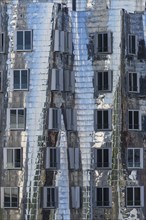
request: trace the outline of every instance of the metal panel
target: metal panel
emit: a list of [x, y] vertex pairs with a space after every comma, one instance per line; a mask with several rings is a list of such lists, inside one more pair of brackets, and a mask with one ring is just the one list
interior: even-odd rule
[[78, 209], [79, 207], [80, 209], [80, 187], [76, 186], [77, 187], [71, 187], [71, 198], [72, 208]]
[[60, 34], [59, 30], [55, 30], [54, 33], [55, 37], [54, 35], [54, 51], [60, 51]]

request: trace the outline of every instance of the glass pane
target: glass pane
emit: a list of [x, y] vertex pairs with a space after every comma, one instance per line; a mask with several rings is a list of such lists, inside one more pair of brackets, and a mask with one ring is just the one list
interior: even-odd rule
[[134, 129], [139, 129], [139, 115], [138, 111], [134, 111]]
[[108, 90], [109, 89], [109, 85], [107, 84], [109, 84], [108, 79], [108, 72], [104, 72], [104, 90]]
[[129, 111], [129, 129], [130, 129], [134, 128], [132, 126], [132, 111]]
[[31, 48], [31, 31], [25, 31], [25, 47], [26, 51], [27, 49], [30, 50]]
[[18, 189], [16, 188], [12, 188], [11, 191], [12, 201], [12, 205], [11, 203], [12, 207], [18, 207]]
[[55, 109], [53, 111], [53, 128], [58, 128], [58, 111], [59, 110]]
[[19, 168], [21, 165], [21, 155], [20, 151], [21, 153], [20, 149], [16, 149], [14, 150], [15, 156], [15, 168]]
[[104, 188], [103, 191], [103, 196], [104, 196], [103, 201], [104, 203], [103, 202], [104, 206], [109, 206], [109, 189], [108, 188]]
[[21, 88], [23, 89], [27, 89], [28, 87], [28, 79], [27, 70], [22, 70], [21, 73]]
[[141, 203], [140, 198], [140, 188], [138, 187], [139, 188], [134, 188], [134, 191], [135, 195], [134, 193], [135, 197], [134, 199], [135, 203], [134, 205], [136, 205], [140, 206]]
[[4, 188], [4, 207], [11, 207], [10, 193], [10, 188]]
[[108, 52], [108, 35], [106, 34], [103, 35], [104, 41], [104, 47], [103, 51], [106, 52]]
[[97, 152], [97, 167], [102, 167], [102, 149], [98, 149]]
[[51, 191], [51, 206], [54, 207], [55, 205], [55, 188], [52, 188]]
[[25, 125], [24, 118], [24, 110], [18, 110], [18, 128], [24, 128], [24, 123]]
[[14, 73], [14, 89], [20, 89], [20, 71], [19, 70], [15, 70]]
[[133, 188], [127, 188], [127, 205], [131, 206], [132, 204], [133, 206]]
[[98, 129], [102, 129], [102, 111], [97, 111], [97, 127]]
[[53, 148], [55, 149], [50, 149], [50, 167], [56, 167], [56, 162], [57, 164], [56, 157], [56, 150], [58, 149]]
[[98, 34], [98, 52], [102, 52], [102, 34]]
[[132, 53], [135, 54], [136, 54], [136, 49], [135, 40], [135, 36], [132, 36]]
[[128, 167], [133, 167], [133, 149], [128, 149]]
[[129, 73], [129, 91], [132, 91], [132, 73]]
[[9, 168], [13, 168], [13, 149], [7, 149], [7, 166], [8, 170]]
[[108, 149], [104, 149], [104, 167], [108, 167], [109, 165], [109, 153]]
[[17, 50], [23, 50], [23, 31], [17, 31]]
[[48, 188], [47, 191], [47, 207], [54, 207], [55, 205], [55, 189], [53, 188]]
[[98, 89], [99, 91], [103, 89], [102, 86], [102, 72], [98, 72]]
[[97, 192], [96, 190], [97, 196], [96, 194], [97, 198], [97, 206], [102, 206], [102, 188], [97, 188]]
[[135, 149], [134, 152], [134, 159], [135, 167], [140, 167], [140, 149]]
[[59, 70], [56, 70], [56, 89], [59, 90], [60, 88], [60, 83]]
[[104, 129], [108, 129], [108, 111], [103, 111], [103, 116], [104, 120], [103, 118], [104, 123], [103, 127]]
[[133, 73], [133, 91], [137, 91], [137, 73]]
[[129, 53], [132, 53], [132, 47], [131, 44], [132, 46], [131, 39], [131, 35], [129, 35]]
[[16, 110], [10, 110], [10, 128], [16, 128]]

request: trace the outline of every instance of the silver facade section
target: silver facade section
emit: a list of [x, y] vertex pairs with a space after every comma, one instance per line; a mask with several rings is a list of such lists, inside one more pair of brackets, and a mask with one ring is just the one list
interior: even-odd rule
[[75, 73], [75, 81], [76, 79], [75, 88], [75, 107], [77, 111], [77, 129], [79, 138], [81, 155], [81, 161], [83, 172], [83, 188], [82, 207], [83, 205], [82, 212], [82, 219], [87, 220], [85, 219], [90, 219], [90, 204], [92, 207], [92, 203], [90, 203], [91, 194], [92, 192], [90, 188], [90, 177], [92, 156], [91, 151], [93, 138], [94, 124], [93, 114], [94, 110], [93, 87], [92, 82], [93, 78], [93, 74], [92, 60], [88, 60], [88, 54], [87, 45], [89, 41], [87, 33], [87, 25], [88, 13], [84, 12], [72, 12], [72, 23], [73, 27], [72, 30], [73, 34], [74, 52], [74, 67], [73, 69]]
[[[92, 0], [82, 1], [76, 0], [76, 10], [73, 11], [73, 1], [69, 0], [42, 0], [22, 1], [14, 0], [6, 2], [5, 8], [0, 6], [0, 30], [5, 33], [6, 38], [5, 53], [0, 54], [0, 71], [4, 78], [3, 85], [4, 91], [0, 95], [2, 116], [4, 116], [2, 121], [1, 138], [3, 161], [1, 168], [1, 206], [0, 219], [11, 220], [17, 219], [58, 220], [89, 220], [93, 219], [144, 220], [146, 215], [145, 206], [145, 160], [146, 103], [145, 99], [146, 93], [145, 55], [146, 33], [145, 0], [122, 0], [118, 3], [114, 0]], [[29, 30], [32, 36], [31, 48], [27, 51], [17, 51], [16, 42], [17, 30], [21, 30], [25, 35], [25, 30]], [[14, 70], [28, 70], [29, 87], [23, 91], [14, 86]], [[110, 85], [109, 90], [95, 93], [95, 85], [98, 86], [98, 77], [94, 75], [99, 73], [103, 76], [104, 72], [109, 73], [108, 78]], [[100, 54], [97, 47], [100, 33], [102, 37], [107, 32], [108, 40], [111, 44], [107, 54]], [[96, 129], [95, 121], [104, 115], [107, 110], [109, 130]], [[67, 65], [67, 72], [71, 71], [75, 77], [75, 86], [64, 86], [64, 81], [69, 80], [63, 72]], [[104, 153], [108, 151], [110, 160], [108, 167], [97, 164], [99, 159], [97, 157], [99, 150], [103, 161]], [[17, 167], [13, 160], [16, 149], [20, 150], [22, 164]], [[55, 156], [50, 157], [50, 149], [57, 150], [57, 165], [53, 167], [49, 162]], [[20, 201], [18, 207], [7, 207], [6, 199], [10, 197], [10, 206], [14, 198]], [[68, 33], [71, 46], [68, 50], [64, 50], [64, 37]], [[103, 204], [107, 201], [97, 201], [98, 193], [101, 193], [102, 199], [108, 190], [108, 205]], [[14, 156], [9, 158], [7, 152], [11, 148]], [[128, 189], [133, 197], [128, 204]], [[137, 153], [140, 162], [134, 164]], [[138, 206], [134, 201], [138, 191]], [[58, 86], [57, 71], [61, 72]], [[50, 80], [51, 72], [56, 74]], [[7, 20], [3, 21], [5, 12]], [[133, 162], [129, 161], [132, 154]], [[22, 48], [26, 48], [25, 41]], [[12, 198], [12, 191], [16, 193]], [[5, 187], [9, 193], [5, 193]], [[135, 131], [134, 127], [139, 126]], [[132, 152], [128, 159], [129, 152]], [[100, 115], [95, 114], [100, 111]], [[131, 119], [132, 123], [128, 124]]]

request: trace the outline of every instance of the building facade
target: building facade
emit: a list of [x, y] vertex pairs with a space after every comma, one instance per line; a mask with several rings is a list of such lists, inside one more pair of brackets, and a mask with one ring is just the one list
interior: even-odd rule
[[1, 0], [0, 7], [0, 113], [0, 151], [1, 157], [0, 176], [0, 220], [114, 220], [146, 220], [146, 182], [145, 178], [146, 170], [146, 48], [146, 23], [145, 0], [103, 0]]

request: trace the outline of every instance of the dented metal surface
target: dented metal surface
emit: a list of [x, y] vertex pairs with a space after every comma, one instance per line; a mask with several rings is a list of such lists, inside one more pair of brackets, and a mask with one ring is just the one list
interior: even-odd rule
[[[77, 220], [81, 219], [86, 220], [104, 219], [121, 220], [145, 220], [146, 210], [142, 207], [126, 207], [126, 187], [146, 186], [145, 175], [145, 160], [146, 102], [145, 98], [146, 92], [145, 86], [146, 80], [145, 70], [146, 66], [145, 60], [146, 56], [145, 50], [146, 40], [146, 25], [145, 0], [121, 0], [117, 4], [117, 0], [76, 0], [76, 9], [71, 0], [31, 0], [27, 1], [7, 0], [6, 8], [0, 5], [0, 25], [1, 31], [7, 31], [6, 55], [2, 59], [4, 64], [0, 63], [0, 67], [7, 73], [4, 80], [4, 94], [0, 94], [3, 105], [4, 116], [2, 132], [2, 147], [23, 147], [22, 170], [8, 170], [2, 169], [1, 187], [19, 187], [19, 208], [15, 210], [2, 209], [0, 213], [0, 219], [24, 219], [29, 220], [33, 219], [44, 220]], [[33, 48], [31, 52], [16, 52], [15, 47], [16, 41], [15, 36], [16, 30], [26, 30], [33, 30]], [[10, 117], [9, 108], [26, 108], [26, 129], [22, 131], [11, 131], [10, 126]], [[29, 91], [13, 91], [13, 69], [30, 69]], [[96, 71], [111, 71], [112, 79], [112, 88], [110, 92], [95, 92], [95, 75]], [[112, 168], [104, 169], [95, 169], [95, 149], [109, 148], [112, 152]], [[112, 110], [111, 124], [112, 130], [104, 131], [99, 131], [95, 127], [95, 118], [94, 111], [101, 110]], [[143, 148], [144, 165], [142, 169], [127, 168], [127, 149], [129, 148]], [[97, 32], [111, 33], [112, 49], [109, 54], [98, 54], [95, 41]], [[111, 200], [112, 207], [98, 207], [95, 203], [95, 187], [110, 187], [112, 191]], [[60, 148], [60, 164], [59, 169], [47, 170], [45, 164], [47, 147]], [[41, 191], [43, 187], [58, 187], [57, 207], [48, 209], [43, 207], [44, 197]], [[141, 122], [139, 131], [130, 131], [127, 124], [128, 120], [127, 113], [129, 109], [140, 110]], [[129, 85], [127, 76], [128, 72], [139, 72], [139, 93], [129, 93], [127, 89]], [[70, 155], [68, 151], [70, 147], [79, 149], [78, 161], [75, 165], [75, 170], [70, 170]], [[75, 76], [75, 87], [66, 88], [63, 70], [73, 72]], [[129, 34], [136, 35], [136, 55], [132, 56], [128, 54], [128, 38]], [[58, 86], [55, 80], [49, 72], [53, 69], [62, 72], [62, 78], [59, 82], [63, 84]], [[70, 47], [66, 49], [62, 40], [67, 32], [71, 37]], [[57, 111], [58, 128], [53, 128], [53, 109]], [[79, 187], [76, 192], [82, 192], [75, 196], [76, 200], [73, 205], [71, 187]], [[2, 25], [5, 12], [8, 24]], [[52, 109], [49, 116], [48, 109]], [[74, 116], [70, 110], [74, 110]], [[72, 124], [68, 126], [69, 120]], [[73, 121], [76, 115], [76, 122]], [[144, 199], [144, 208], [146, 201]]]

